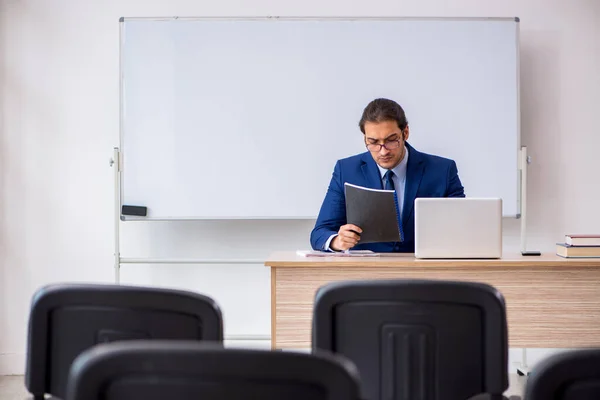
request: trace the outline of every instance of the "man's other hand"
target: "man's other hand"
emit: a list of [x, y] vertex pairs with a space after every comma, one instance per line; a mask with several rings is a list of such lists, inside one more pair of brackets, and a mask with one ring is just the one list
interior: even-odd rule
[[338, 234], [332, 241], [330, 246], [333, 250], [340, 251], [347, 250], [355, 246], [359, 242], [362, 231], [358, 226], [351, 224], [347, 224], [340, 227]]

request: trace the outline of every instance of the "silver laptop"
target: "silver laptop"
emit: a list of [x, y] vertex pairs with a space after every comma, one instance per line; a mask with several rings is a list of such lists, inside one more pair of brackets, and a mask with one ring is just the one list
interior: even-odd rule
[[415, 203], [415, 258], [500, 258], [502, 254], [502, 200], [497, 198], [416, 198]]

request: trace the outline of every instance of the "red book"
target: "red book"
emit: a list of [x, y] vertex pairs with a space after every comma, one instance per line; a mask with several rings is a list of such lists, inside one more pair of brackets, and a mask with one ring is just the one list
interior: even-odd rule
[[572, 246], [600, 246], [600, 234], [572, 234], [565, 236], [565, 243]]

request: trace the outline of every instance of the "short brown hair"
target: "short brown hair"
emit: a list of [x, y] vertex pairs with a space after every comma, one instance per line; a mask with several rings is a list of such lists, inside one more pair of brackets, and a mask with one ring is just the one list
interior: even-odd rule
[[364, 126], [366, 122], [370, 122], [377, 123], [387, 121], [396, 121], [400, 129], [403, 130], [408, 126], [408, 122], [406, 118], [405, 113], [401, 106], [397, 103], [395, 101], [383, 98], [379, 98], [370, 102], [365, 108], [359, 123], [359, 127], [363, 134], [365, 133]]

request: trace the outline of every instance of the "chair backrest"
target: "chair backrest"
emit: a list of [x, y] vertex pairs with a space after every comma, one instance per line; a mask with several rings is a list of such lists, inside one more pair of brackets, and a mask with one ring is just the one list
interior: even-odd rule
[[344, 355], [354, 362], [360, 372], [364, 398], [368, 400], [390, 399], [463, 400], [481, 393], [499, 396], [508, 388], [508, 341], [505, 303], [502, 295], [491, 286], [477, 283], [419, 280], [382, 280], [332, 283], [320, 288], [315, 297], [312, 338], [313, 350], [325, 350]]
[[527, 380], [525, 391], [525, 400], [600, 400], [600, 349], [587, 349], [585, 350], [575, 350], [558, 353], [540, 361], [532, 370]]
[[56, 284], [44, 287], [37, 291], [33, 297], [29, 320], [27, 364], [25, 381], [29, 392], [38, 398], [47, 393], [60, 398], [64, 396], [69, 368], [73, 360], [83, 351], [99, 343], [137, 339], [204, 340], [223, 342], [223, 325], [221, 312], [215, 302], [208, 297], [185, 291], [116, 285], [72, 284]]
[[358, 400], [359, 390], [359, 380], [355, 366], [346, 359], [328, 354], [323, 355], [250, 349], [228, 349], [216, 347], [209, 343], [176, 341], [134, 341], [99, 345], [82, 353], [75, 361], [70, 371], [66, 400], [162, 400], [166, 399], [239, 400], [250, 399], [273, 400]]

